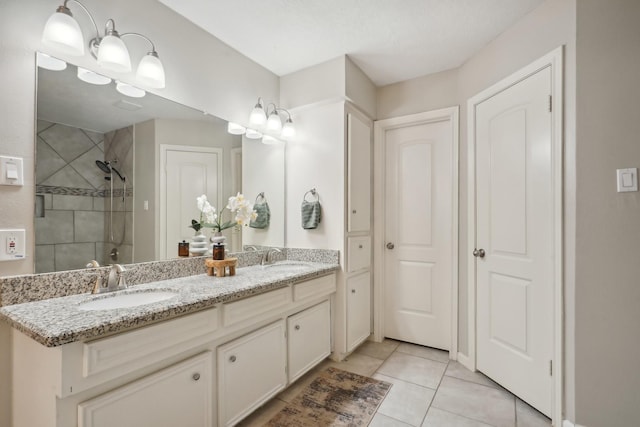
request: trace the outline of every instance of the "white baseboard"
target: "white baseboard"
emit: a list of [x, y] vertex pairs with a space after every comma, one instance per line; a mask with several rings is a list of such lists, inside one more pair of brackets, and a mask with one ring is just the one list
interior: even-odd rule
[[586, 427], [578, 424], [575, 424], [568, 420], [564, 420], [562, 427]]
[[469, 357], [459, 352], [457, 354], [457, 361], [470, 370], [474, 370], [470, 359]]

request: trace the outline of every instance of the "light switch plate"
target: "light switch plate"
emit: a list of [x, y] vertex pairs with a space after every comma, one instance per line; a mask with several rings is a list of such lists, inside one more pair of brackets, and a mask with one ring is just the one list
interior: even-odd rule
[[20, 186], [24, 185], [23, 170], [23, 159], [18, 157], [14, 157], [0, 156], [0, 185]]
[[25, 229], [2, 229], [0, 232], [0, 261], [20, 260], [25, 258], [25, 251], [26, 243], [25, 238], [26, 234]]
[[627, 168], [625, 169], [617, 169], [617, 192], [629, 192], [638, 191], [638, 168]]

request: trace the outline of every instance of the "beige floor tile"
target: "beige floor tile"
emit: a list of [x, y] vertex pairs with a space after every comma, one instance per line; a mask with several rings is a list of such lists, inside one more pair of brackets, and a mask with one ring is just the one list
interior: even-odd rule
[[258, 409], [249, 416], [239, 423], [237, 426], [242, 427], [259, 427], [264, 425], [283, 408], [286, 406], [286, 402], [276, 398], [274, 398]]
[[521, 400], [516, 397], [516, 413], [517, 427], [551, 427], [551, 420], [544, 415]]
[[368, 427], [411, 427], [410, 425], [402, 422], [393, 418], [386, 416], [380, 413], [376, 413], [376, 414], [370, 423]]
[[378, 373], [430, 388], [436, 389], [445, 371], [447, 364], [399, 352], [395, 352], [387, 359], [377, 372]]
[[515, 427], [515, 400], [514, 396], [505, 391], [451, 377], [445, 376], [442, 381], [432, 402], [432, 407], [441, 409], [498, 427]]
[[400, 343], [397, 341], [388, 339], [384, 339], [382, 342], [366, 341], [360, 346], [356, 349], [355, 353], [364, 354], [368, 356], [383, 360], [387, 359], [396, 349]]
[[445, 373], [446, 376], [454, 377], [460, 379], [496, 388], [504, 390], [502, 387], [480, 372], [474, 372], [468, 369], [458, 362], [454, 361], [450, 361], [450, 362]]
[[490, 425], [458, 415], [436, 408], [431, 408], [428, 413], [421, 427], [491, 427]]
[[383, 362], [382, 360], [358, 353], [353, 353], [341, 362], [330, 361], [327, 366], [332, 366], [343, 370], [370, 377], [373, 375]]
[[378, 413], [388, 416], [414, 426], [419, 426], [424, 418], [435, 393], [434, 390], [401, 380], [380, 374], [375, 374], [373, 378], [392, 383], [392, 387], [378, 409]]
[[429, 359], [445, 363], [449, 363], [449, 352], [447, 351], [432, 348], [408, 343], [400, 343], [397, 349], [398, 352], [400, 352]]

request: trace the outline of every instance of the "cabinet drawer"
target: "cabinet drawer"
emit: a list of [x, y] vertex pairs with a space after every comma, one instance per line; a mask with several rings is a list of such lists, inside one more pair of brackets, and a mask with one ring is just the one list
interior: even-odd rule
[[330, 313], [330, 303], [327, 301], [321, 303], [289, 317], [287, 320], [287, 325], [289, 341], [288, 352], [288, 375], [290, 384], [328, 356], [331, 348]]
[[330, 274], [330, 275], [310, 280], [293, 285], [293, 296], [295, 302], [307, 298], [317, 297], [330, 294], [336, 291], [336, 285], [335, 274]]
[[291, 302], [291, 291], [289, 287], [285, 287], [276, 290], [253, 296], [237, 301], [229, 303], [223, 305], [223, 323], [225, 327], [241, 321], [256, 317], [262, 314], [284, 308], [288, 304]]
[[371, 253], [371, 239], [368, 235], [363, 237], [348, 237], [348, 243], [347, 260], [348, 272], [354, 272], [360, 270], [365, 269], [370, 267]]
[[180, 352], [180, 345], [192, 339], [209, 334], [218, 329], [218, 309], [211, 309], [197, 313], [136, 330], [119, 334], [115, 336], [88, 342], [83, 345], [83, 376], [87, 377], [117, 367], [126, 367], [125, 372], [133, 369], [138, 361], [143, 361], [145, 365], [152, 363], [165, 357], [177, 347]]
[[153, 426], [212, 426], [213, 380], [212, 374], [213, 366], [213, 353], [206, 352], [112, 391], [79, 404], [78, 409], [78, 427], [109, 427], [113, 426], [124, 427]]

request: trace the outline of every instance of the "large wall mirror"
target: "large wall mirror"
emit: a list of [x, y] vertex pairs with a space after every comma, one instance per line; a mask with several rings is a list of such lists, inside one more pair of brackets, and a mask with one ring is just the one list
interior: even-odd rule
[[192, 219], [199, 219], [196, 197], [204, 193], [219, 212], [226, 204], [228, 197], [240, 191], [253, 202], [259, 193], [264, 193], [272, 215], [268, 227], [259, 229], [245, 227], [226, 230], [227, 248], [233, 252], [248, 244], [284, 246], [284, 146], [268, 146], [227, 132], [227, 123], [218, 118], [149, 93], [140, 98], [127, 96], [117, 91], [114, 81], [100, 86], [78, 79], [78, 67], [68, 64], [66, 69], [58, 71], [38, 68], [37, 88], [35, 262], [35, 273], [84, 268], [89, 261], [95, 259], [102, 265], [116, 263], [125, 264], [178, 257], [178, 243], [194, 236], [194, 230], [188, 227]]

